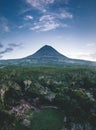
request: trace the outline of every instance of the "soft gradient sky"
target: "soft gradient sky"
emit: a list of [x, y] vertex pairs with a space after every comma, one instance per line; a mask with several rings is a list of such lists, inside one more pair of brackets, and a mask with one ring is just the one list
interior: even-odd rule
[[96, 61], [96, 0], [0, 0], [0, 59], [8, 59], [19, 58], [27, 56], [34, 53], [36, 51], [40, 48], [45, 44], [50, 45], [60, 52], [61, 53], [71, 58], [74, 58], [90, 60]]

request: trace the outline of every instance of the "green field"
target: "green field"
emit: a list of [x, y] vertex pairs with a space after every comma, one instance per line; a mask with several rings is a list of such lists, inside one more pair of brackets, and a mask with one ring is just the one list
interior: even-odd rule
[[63, 125], [63, 117], [64, 117], [62, 112], [60, 110], [50, 109], [44, 109], [46, 110], [42, 110], [39, 112], [35, 112], [31, 111], [28, 113], [26, 114], [29, 116], [29, 120], [31, 120], [31, 125], [28, 127], [24, 126], [22, 123], [22, 121], [21, 121], [17, 123], [15, 129], [13, 130], [54, 130], [52, 129], [57, 130], [61, 130], [61, 129]]

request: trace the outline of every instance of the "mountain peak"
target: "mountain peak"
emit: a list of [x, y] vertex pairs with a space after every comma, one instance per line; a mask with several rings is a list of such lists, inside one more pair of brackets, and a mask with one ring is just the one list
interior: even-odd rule
[[55, 50], [52, 46], [46, 45], [45, 45], [38, 50], [46, 50], [44, 49], [49, 50]]
[[50, 45], [44, 45], [42, 48], [52, 47]]
[[25, 58], [28, 60], [35, 63], [48, 64], [46, 63], [51, 64], [58, 64], [60, 61], [60, 63], [64, 62], [65, 59], [67, 62], [68, 58], [67, 57], [61, 54], [55, 49], [51, 46], [47, 45], [45, 45], [42, 47], [36, 52], [34, 54], [27, 57]]
[[32, 57], [48, 57], [46, 58], [51, 57], [60, 57], [64, 55], [61, 54], [56, 50], [52, 47], [48, 45], [44, 45], [44, 46], [40, 48], [37, 52], [32, 55]]

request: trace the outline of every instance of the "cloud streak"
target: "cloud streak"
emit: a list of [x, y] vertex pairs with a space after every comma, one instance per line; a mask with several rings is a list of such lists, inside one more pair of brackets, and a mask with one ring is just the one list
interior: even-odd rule
[[57, 28], [58, 26], [59, 28], [59, 25], [55, 20], [53, 16], [49, 15], [43, 15], [45, 16], [41, 16], [39, 20], [39, 22], [35, 23], [33, 27], [29, 28], [32, 30], [41, 31], [49, 31]]
[[[14, 51], [15, 48], [21, 47], [22, 44], [11, 43], [7, 44], [8, 46], [9, 47], [4, 47], [2, 43], [0, 43], [0, 49], [1, 47], [0, 55], [0, 59], [7, 53], [12, 53], [10, 52]], [[5, 48], [5, 49], [4, 50], [4, 48]]]
[[5, 50], [1, 51], [0, 50], [0, 54], [3, 54], [8, 53], [14, 50], [12, 49], [14, 48], [6, 48]]
[[26, 15], [24, 18], [24, 20], [33, 20], [33, 16], [29, 15]]
[[69, 0], [58, 0], [60, 1], [54, 0], [25, 0], [25, 1], [32, 9], [33, 11], [35, 7], [36, 11], [35, 9], [37, 15], [38, 10], [37, 12], [38, 9], [39, 11], [39, 13], [37, 19], [34, 15], [33, 13], [33, 16], [27, 13], [28, 14], [24, 17], [25, 18], [23, 19], [27, 21], [22, 21], [24, 22], [19, 26], [17, 27], [20, 29], [25, 29], [23, 28], [38, 32], [43, 32], [58, 29], [56, 28], [61, 28], [61, 27], [63, 28], [71, 26], [69, 25], [64, 21], [65, 19], [72, 20], [74, 16], [73, 15], [73, 14], [65, 9], [65, 6], [63, 10], [59, 7], [57, 7], [57, 10], [53, 10], [52, 12], [52, 6], [55, 4], [60, 4], [58, 3], [62, 2], [62, 4], [68, 4], [69, 2]]
[[72, 19], [73, 17], [73, 15], [65, 10], [63, 11], [58, 15], [57, 14], [58, 18], [65, 19]]
[[61, 27], [67, 27], [69, 26], [65, 23], [62, 24], [61, 19], [72, 19], [73, 17], [74, 16], [70, 13], [65, 11], [61, 12], [59, 14], [55, 13], [48, 13], [47, 15], [43, 15], [39, 18], [38, 22], [34, 23], [34, 24], [31, 28], [30, 26], [30, 30], [31, 30], [42, 31], [40, 32], [44, 31], [48, 31]]
[[14, 48], [22, 46], [20, 45], [22, 44], [10, 43], [9, 42], [8, 46]]
[[0, 52], [0, 59], [7, 53], [9, 53], [13, 51], [13, 48], [6, 48], [5, 50], [1, 51]]
[[35, 8], [44, 12], [46, 12], [46, 11], [45, 7], [50, 4], [54, 3], [55, 0], [25, 0], [26, 2], [27, 3], [31, 6]]
[[34, 30], [42, 32], [47, 31], [49, 31], [57, 28], [58, 26], [59, 28], [59, 24], [53, 21], [49, 21], [45, 22], [46, 21], [42, 22], [39, 22], [35, 24], [34, 25], [34, 26], [30, 28], [30, 30]]

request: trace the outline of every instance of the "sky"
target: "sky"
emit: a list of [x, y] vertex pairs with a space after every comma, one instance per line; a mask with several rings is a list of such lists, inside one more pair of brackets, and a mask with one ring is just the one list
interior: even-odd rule
[[34, 53], [40, 48], [45, 45], [49, 45], [53, 47], [58, 51], [64, 55], [71, 58], [82, 59], [87, 60], [96, 61], [96, 0], [0, 0], [0, 60], [5, 59], [13, 59], [25, 57]]

